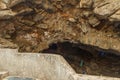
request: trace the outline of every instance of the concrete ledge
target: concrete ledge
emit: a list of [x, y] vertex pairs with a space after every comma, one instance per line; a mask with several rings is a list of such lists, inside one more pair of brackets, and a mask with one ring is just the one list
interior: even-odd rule
[[120, 78], [116, 78], [103, 76], [98, 76], [86, 75], [79, 74], [77, 75], [78, 79], [76, 80], [120, 80]]
[[41, 80], [39, 79], [29, 78], [25, 77], [13, 76], [9, 76], [3, 79], [4, 80]]
[[34, 53], [36, 54], [30, 53], [17, 53], [19, 52], [15, 49], [0, 49], [0, 70], [7, 71], [9, 71], [9, 75], [12, 76], [29, 77], [31, 77], [36, 79], [45, 80], [120, 80], [120, 78], [116, 78], [101, 76], [95, 76], [87, 75], [77, 74], [73, 69], [62, 56], [53, 54], [46, 54]]

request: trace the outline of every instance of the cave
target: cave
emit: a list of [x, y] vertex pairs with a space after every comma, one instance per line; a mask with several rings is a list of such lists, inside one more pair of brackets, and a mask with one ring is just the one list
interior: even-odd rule
[[[14, 48], [18, 49], [18, 52], [22, 52], [37, 53], [34, 55], [41, 54], [51, 54], [64, 56], [61, 58], [66, 59], [66, 60], [76, 72], [76, 73], [101, 76], [119, 77], [120, 79], [120, 0], [0, 0], [0, 47], [3, 48]], [[6, 62], [11, 60], [5, 60]], [[32, 58], [29, 59], [32, 61]], [[59, 79], [62, 80], [66, 80], [64, 79]], [[51, 80], [55, 80], [57, 79], [53, 79]]]
[[57, 54], [63, 56], [66, 60], [72, 67], [77, 73], [84, 74], [94, 75], [105, 76], [116, 77], [120, 77], [119, 74], [120, 76], [120, 56], [113, 53], [107, 52], [102, 51], [93, 49], [94, 50], [90, 50], [93, 52], [91, 52], [86, 49], [81, 49], [78, 44], [67, 42], [60, 42], [56, 43], [53, 43], [49, 45], [49, 48], [45, 49], [42, 51], [40, 51], [40, 53], [49, 54]]

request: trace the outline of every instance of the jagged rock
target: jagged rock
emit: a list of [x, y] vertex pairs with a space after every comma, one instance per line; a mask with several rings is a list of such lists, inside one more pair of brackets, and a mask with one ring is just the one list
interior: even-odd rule
[[109, 17], [110, 21], [120, 21], [120, 10], [117, 11], [112, 15]]
[[49, 13], [53, 13], [56, 12], [57, 8], [56, 10], [56, 7], [51, 4], [48, 0], [44, 0], [42, 3], [42, 5], [41, 5], [43, 9]]
[[10, 8], [15, 6], [16, 5], [26, 1], [27, 0], [7, 0], [7, 6]]
[[47, 14], [48, 13], [44, 13], [44, 10], [40, 12], [41, 13], [36, 14], [33, 20], [37, 22], [43, 20]]
[[92, 14], [94, 13], [89, 10], [82, 10], [82, 13], [81, 13], [83, 17], [88, 18], [92, 15], [94, 15]]
[[20, 22], [26, 25], [31, 26], [35, 24], [35, 22], [28, 20], [21, 20]]
[[[101, 16], [103, 18], [109, 18], [111, 16], [115, 19], [115, 14], [116, 16], [118, 12], [119, 14], [120, 4], [120, 0], [105, 0], [103, 1], [99, 0], [95, 0], [94, 4], [95, 6], [94, 5], [95, 9], [94, 7], [94, 13]], [[118, 17], [117, 20], [119, 20], [120, 20], [119, 15], [118, 13]], [[115, 21], [116, 21], [116, 20], [115, 20]]]
[[89, 8], [89, 10], [92, 6], [93, 2], [93, 0], [81, 0], [80, 3], [80, 8]]
[[0, 1], [6, 4], [6, 5], [10, 3], [11, 0], [2, 0]]
[[0, 20], [3, 19], [9, 19], [17, 14], [11, 10], [1, 10], [0, 13]]
[[0, 10], [5, 9], [7, 8], [6, 4], [1, 1], [0, 2]]
[[27, 9], [24, 9], [18, 12], [17, 15], [26, 15], [32, 12], [34, 10], [30, 8], [25, 8]]
[[89, 17], [89, 18], [88, 22], [89, 20], [89, 24], [93, 25], [91, 26], [94, 27], [100, 24], [100, 22], [96, 17], [93, 16]]

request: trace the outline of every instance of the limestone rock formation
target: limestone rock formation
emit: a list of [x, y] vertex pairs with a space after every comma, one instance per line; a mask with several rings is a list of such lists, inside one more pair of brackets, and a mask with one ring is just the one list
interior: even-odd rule
[[112, 21], [120, 21], [120, 17], [118, 16], [120, 16], [119, 11], [120, 13], [120, 1], [118, 0], [104, 0], [101, 2], [100, 2], [101, 0], [96, 0], [94, 1], [99, 1], [100, 3], [99, 5], [97, 2], [95, 2], [94, 7], [95, 7], [94, 12], [99, 15], [106, 18], [110, 19]]
[[[120, 21], [120, 0], [0, 0], [0, 35], [2, 38], [9, 39], [20, 47], [20, 51], [27, 51], [38, 52], [47, 48], [48, 48], [49, 44], [53, 43], [60, 42], [68, 41], [74, 43], [78, 43], [80, 47], [86, 49], [83, 45], [91, 46], [94, 49], [101, 49], [105, 51], [112, 51], [117, 53], [120, 52]], [[90, 50], [92, 49], [90, 48], [86, 48]]]

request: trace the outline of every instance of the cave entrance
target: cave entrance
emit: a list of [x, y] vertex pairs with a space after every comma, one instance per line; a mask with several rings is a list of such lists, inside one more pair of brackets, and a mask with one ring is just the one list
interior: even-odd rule
[[106, 53], [101, 51], [97, 51], [96, 49], [96, 51], [92, 50], [94, 52], [90, 52], [85, 49], [81, 49], [79, 46], [79, 45], [73, 43], [67, 42], [57, 42], [59, 43], [54, 43], [49, 45], [49, 48], [42, 51], [42, 53], [47, 53], [58, 54], [62, 55], [73, 68], [77, 73], [84, 74], [94, 75], [105, 76], [116, 77], [120, 77], [120, 56], [110, 53]]

